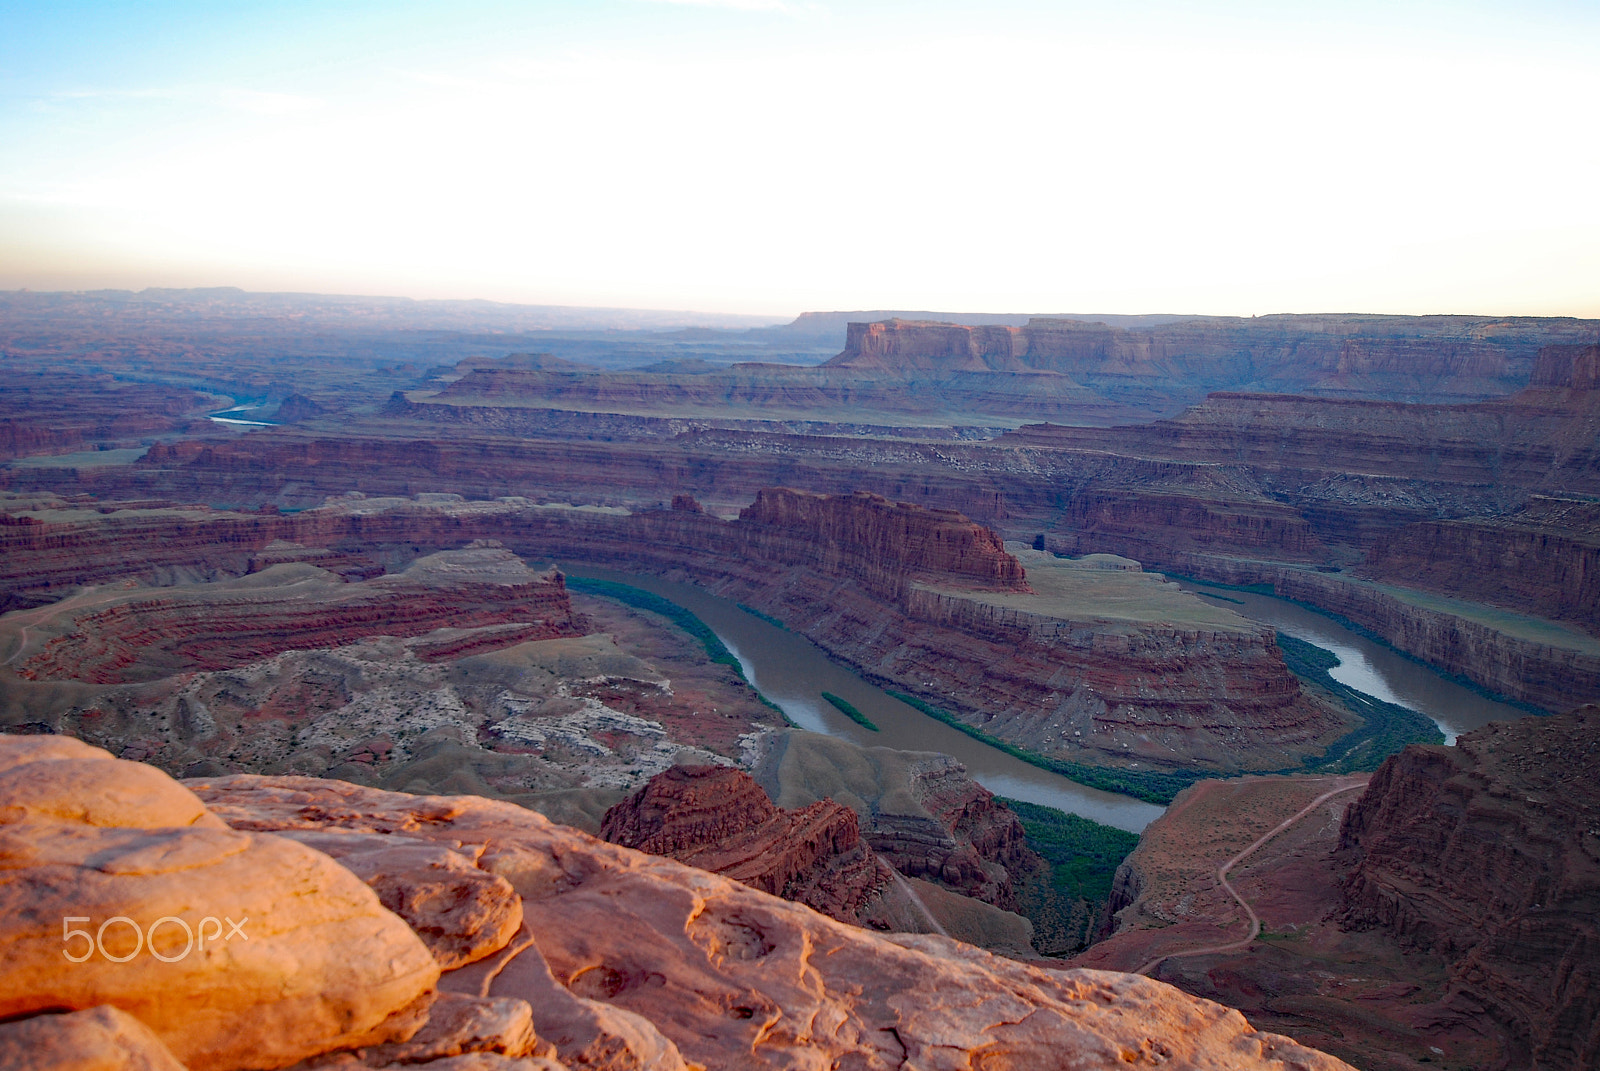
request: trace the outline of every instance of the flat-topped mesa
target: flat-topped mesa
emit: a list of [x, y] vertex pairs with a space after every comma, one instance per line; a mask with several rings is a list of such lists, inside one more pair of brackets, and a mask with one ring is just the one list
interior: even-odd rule
[[824, 495], [784, 488], [770, 488], [759, 491], [753, 504], [740, 512], [739, 524], [758, 532], [759, 527], [782, 529], [799, 538], [765, 554], [760, 540], [751, 539], [752, 551], [759, 556], [802, 554], [805, 563], [829, 574], [853, 576], [886, 597], [899, 598], [908, 579], [935, 579], [942, 583], [975, 589], [1030, 592], [1022, 563], [1005, 550], [1000, 536], [956, 511], [893, 502], [876, 494]]
[[896, 899], [892, 873], [862, 837], [856, 812], [828, 798], [796, 810], [779, 809], [750, 775], [727, 766], [676, 766], [660, 774], [604, 815], [600, 835], [613, 843], [674, 859], [734, 879], [749, 887], [803, 904], [840, 921], [891, 929], [884, 899]]
[[894, 319], [884, 322], [847, 324], [846, 349], [823, 366], [829, 369], [896, 374], [1013, 371], [1028, 370], [1018, 355], [1028, 347], [1020, 328], [997, 325], [976, 326]]
[[1061, 317], [1032, 317], [1024, 326], [978, 326], [897, 319], [848, 325], [846, 347], [826, 368], [924, 379], [984, 372], [1057, 373], [1114, 399], [1161, 408], [1220, 389], [1260, 389], [1337, 397], [1445, 402], [1480, 400], [1509, 394], [1523, 385], [1540, 345], [1588, 342], [1594, 337], [1592, 320], [1433, 316], [1287, 315], [1247, 318], [1198, 316], [1132, 329]]

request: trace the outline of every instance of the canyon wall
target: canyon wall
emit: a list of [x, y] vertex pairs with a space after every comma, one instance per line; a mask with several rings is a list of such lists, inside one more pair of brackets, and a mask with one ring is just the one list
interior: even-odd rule
[[1064, 374], [1109, 398], [1153, 403], [1196, 400], [1207, 391], [1237, 389], [1411, 401], [1467, 401], [1508, 394], [1525, 385], [1540, 345], [1594, 341], [1593, 322], [1526, 318], [1408, 317], [1301, 315], [1244, 318], [1198, 317], [1130, 329], [1077, 320], [1036, 316], [1022, 326], [977, 326], [908, 321], [850, 324], [845, 350], [825, 367], [865, 372], [893, 371], [904, 375], [936, 369], [997, 372], [1046, 371]]
[[1450, 965], [1450, 1004], [1506, 1025], [1525, 1047], [1517, 1066], [1578, 1071], [1600, 1060], [1600, 927], [1600, 707], [1589, 706], [1565, 715], [1494, 724], [1465, 735], [1451, 748], [1413, 745], [1388, 760], [1344, 818], [1339, 847], [1354, 861], [1343, 887], [1342, 926], [1382, 929], [1400, 943], [1442, 955]]
[[871, 678], [912, 691], [1016, 744], [1049, 754], [1075, 752], [1088, 761], [1199, 764], [1220, 770], [1283, 768], [1338, 736], [1338, 717], [1304, 697], [1267, 631], [1241, 622], [1234, 632], [1132, 622], [1076, 621], [1065, 610], [1031, 612], [984, 601], [984, 591], [1022, 596], [1023, 569], [986, 530], [956, 515], [889, 503], [872, 496], [837, 496], [828, 500], [775, 489], [754, 514], [731, 523], [691, 509], [626, 512], [529, 506], [516, 502], [387, 501], [352, 498], [290, 516], [197, 511], [128, 511], [56, 524], [39, 520], [53, 511], [33, 511], [0, 528], [6, 586], [22, 600], [37, 602], [66, 586], [125, 572], [129, 546], [156, 545], [159, 567], [240, 571], [273, 539], [403, 561], [425, 549], [493, 538], [528, 559], [584, 561], [628, 570], [686, 576], [780, 618]]

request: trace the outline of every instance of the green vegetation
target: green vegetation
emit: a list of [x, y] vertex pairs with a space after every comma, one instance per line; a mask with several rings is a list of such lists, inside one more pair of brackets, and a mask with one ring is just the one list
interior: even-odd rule
[[1048, 867], [1015, 876], [1018, 910], [1035, 925], [1033, 945], [1044, 956], [1066, 956], [1082, 950], [1093, 941], [1110, 896], [1117, 867], [1138, 842], [1137, 835], [1045, 806], [1001, 797], [1000, 801], [1017, 814], [1024, 828], [1027, 845], [1047, 862]]
[[711, 628], [689, 610], [660, 596], [642, 589], [611, 581], [568, 575], [565, 582], [570, 591], [609, 598], [634, 608], [648, 611], [664, 617], [699, 642], [712, 662], [729, 666], [752, 690], [762, 703], [782, 716], [785, 724], [794, 727], [795, 723], [774, 703], [768, 699], [745, 677], [742, 666]]
[[938, 720], [986, 744], [1031, 764], [1056, 773], [1085, 786], [1122, 794], [1156, 804], [1168, 804], [1181, 791], [1195, 782], [1217, 774], [1185, 770], [1149, 771], [1103, 768], [1051, 758], [1009, 743], [961, 720], [954, 715], [906, 693], [889, 691], [889, 695]]
[[788, 626], [780, 620], [748, 605], [743, 603], [735, 603], [738, 609], [784, 631], [788, 631]]
[[830, 692], [822, 691], [821, 696], [854, 722], [874, 732], [880, 731], [878, 727], [861, 711], [847, 700]]
[[1069, 896], [1099, 903], [1109, 898], [1116, 869], [1138, 843], [1138, 835], [1049, 807], [1003, 797], [998, 798], [1021, 819], [1029, 847], [1050, 862], [1052, 885]]
[[1331, 695], [1362, 720], [1362, 724], [1330, 745], [1325, 755], [1304, 760], [1308, 772], [1327, 773], [1344, 773], [1375, 770], [1388, 756], [1401, 750], [1409, 743], [1444, 743], [1444, 735], [1429, 718], [1413, 710], [1372, 697], [1334, 679], [1328, 672], [1340, 663], [1332, 652], [1283, 633], [1277, 633], [1277, 642], [1291, 671], [1314, 687]]

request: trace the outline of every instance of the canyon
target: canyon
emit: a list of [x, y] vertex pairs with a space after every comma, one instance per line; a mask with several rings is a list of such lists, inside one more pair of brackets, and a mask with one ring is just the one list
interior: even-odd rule
[[124, 568], [119, 544], [131, 538], [160, 544], [161, 568], [239, 568], [270, 546], [288, 543], [339, 550], [357, 543], [368, 556], [414, 553], [418, 544], [459, 545], [490, 538], [533, 560], [563, 559], [694, 578], [781, 620], [840, 659], [1022, 747], [1091, 764], [1277, 769], [1316, 753], [1348, 729], [1348, 717], [1305, 694], [1283, 662], [1269, 631], [1198, 600], [1155, 576], [1036, 555], [1033, 591], [1022, 563], [994, 534], [954, 512], [893, 503], [874, 495], [824, 496], [770, 488], [732, 522], [707, 514], [686, 497], [673, 509], [641, 511], [540, 508], [517, 501], [470, 503], [435, 495], [413, 500], [348, 498], [296, 514], [263, 516], [203, 510], [19, 511], [0, 530], [13, 597], [30, 602], [46, 590]]
[[[53, 1047], [138, 1053], [150, 1067], [268, 1066], [491, 1068], [801, 1066], [1035, 1067], [1056, 1062], [1343, 1066], [1296, 1041], [1368, 1069], [1579, 1067], [1593, 1060], [1592, 712], [1564, 713], [1600, 697], [1600, 322], [1560, 318], [815, 315], [785, 326], [682, 330], [670, 318], [599, 330], [573, 310], [175, 291], [0, 298], [0, 730], [27, 775], [0, 773], [0, 878], [16, 897], [84, 880], [104, 905], [136, 879], [154, 911], [179, 883], [201, 881], [218, 915], [242, 868], [268, 863], [283, 876], [249, 901], [274, 943], [344, 920], [397, 969], [380, 985], [361, 962], [315, 961], [322, 1001], [280, 984], [255, 960], [227, 1015], [288, 1025], [270, 1043], [218, 1016], [187, 1033], [154, 1009], [162, 976], [0, 972], [19, 1001], [0, 1011], [0, 1062]], [[1105, 890], [1054, 902], [1064, 863], [1043, 857], [1037, 816], [982, 787], [951, 757], [801, 731], [703, 621], [628, 579], [689, 582], [802, 639], [916, 711], [1056, 772], [1170, 804]], [[1360, 706], [1312, 680], [1301, 649], [1230, 607], [1226, 586], [1290, 598], [1521, 708], [1552, 714], [1465, 733], [1451, 749], [1374, 736]], [[54, 952], [46, 920], [18, 949], [42, 966]], [[297, 920], [272, 905], [295, 895], [325, 906]], [[215, 981], [188, 969], [171, 973], [172, 995]], [[1172, 580], [1223, 584], [1201, 599]]]

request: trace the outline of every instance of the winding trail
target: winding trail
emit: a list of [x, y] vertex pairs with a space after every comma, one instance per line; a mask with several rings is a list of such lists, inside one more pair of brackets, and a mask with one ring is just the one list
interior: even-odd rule
[[1244, 938], [1223, 944], [1162, 954], [1141, 965], [1131, 973], [1146, 975], [1165, 960], [1240, 950], [1248, 946], [1258, 937], [1261, 927], [1260, 919], [1249, 904], [1227, 880], [1227, 874], [1231, 869], [1275, 837], [1286, 830], [1334, 796], [1366, 786], [1369, 777], [1364, 777], [1321, 794], [1303, 808], [1268, 831], [1247, 847], [1221, 865], [1216, 872], [1217, 880], [1246, 913], [1250, 923], [1248, 933]]

